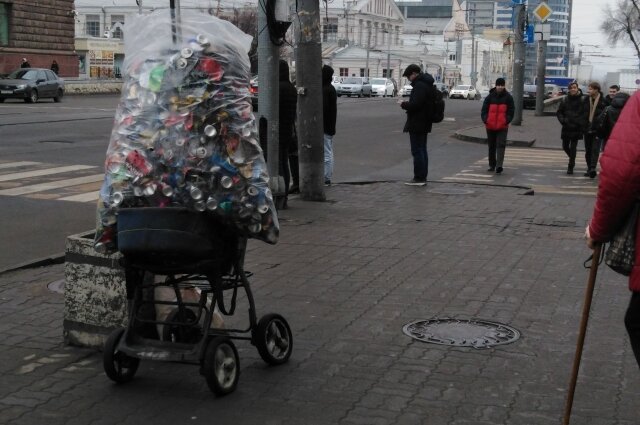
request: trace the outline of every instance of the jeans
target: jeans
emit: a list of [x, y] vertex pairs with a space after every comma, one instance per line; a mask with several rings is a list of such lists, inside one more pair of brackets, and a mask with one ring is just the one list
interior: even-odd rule
[[414, 179], [423, 181], [427, 180], [428, 170], [427, 135], [427, 133], [409, 133], [411, 148], [411, 153], [413, 157]]
[[631, 298], [624, 320], [625, 324], [630, 340], [631, 345], [634, 355], [639, 367], [640, 367], [640, 292], [632, 292]]
[[489, 167], [494, 168], [498, 167], [502, 169], [504, 160], [506, 144], [508, 130], [492, 130], [486, 129], [487, 135], [489, 155]]
[[566, 138], [562, 139], [562, 143], [563, 149], [569, 158], [569, 163], [568, 165], [572, 170], [575, 166], [575, 162], [577, 151], [578, 139], [570, 139]]
[[324, 133], [324, 175], [325, 181], [329, 180], [330, 181], [332, 177], [334, 165], [333, 146], [333, 136]]
[[585, 158], [587, 165], [589, 171], [595, 171], [598, 163], [600, 148], [600, 140], [595, 133], [588, 133], [584, 135], [585, 145]]

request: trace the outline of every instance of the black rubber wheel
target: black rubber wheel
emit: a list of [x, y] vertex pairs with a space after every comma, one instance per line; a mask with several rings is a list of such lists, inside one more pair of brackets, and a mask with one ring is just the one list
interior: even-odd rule
[[27, 98], [25, 100], [26, 103], [37, 103], [38, 99], [38, 95], [37, 90], [32, 90], [30, 96]]
[[270, 313], [262, 317], [259, 321], [253, 335], [253, 340], [262, 359], [267, 363], [273, 365], [279, 365], [287, 362], [291, 355], [293, 346], [293, 339], [291, 330], [286, 320], [279, 314]]
[[231, 339], [223, 336], [212, 338], [208, 343], [203, 362], [203, 371], [208, 385], [211, 391], [218, 396], [223, 396], [235, 391], [239, 380], [240, 370], [239, 358], [237, 350]]
[[138, 368], [140, 360], [137, 358], [131, 357], [121, 352], [118, 352], [116, 348], [125, 331], [123, 327], [112, 332], [105, 343], [103, 358], [103, 364], [106, 375], [112, 380], [117, 383], [125, 383], [132, 380]]
[[61, 102], [62, 98], [64, 93], [63, 93], [62, 89], [59, 89], [57, 93], [56, 97], [53, 98], [54, 102], [58, 103]]
[[[162, 340], [180, 343], [194, 344], [198, 342], [202, 335], [200, 326], [195, 326], [187, 325], [183, 326], [166, 324], [163, 328]], [[170, 312], [165, 321], [170, 322], [189, 323], [193, 323], [196, 321], [197, 317], [193, 310], [186, 308], [184, 310], [184, 317], [181, 317], [180, 310], [176, 308]]]

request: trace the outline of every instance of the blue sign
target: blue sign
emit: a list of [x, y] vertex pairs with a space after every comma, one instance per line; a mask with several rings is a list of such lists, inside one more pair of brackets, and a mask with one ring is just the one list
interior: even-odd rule
[[575, 78], [565, 77], [545, 77], [545, 84], [553, 84], [557, 85], [561, 87], [567, 87], [569, 83], [575, 81]]
[[520, 5], [521, 4], [525, 4], [525, 0], [513, 0], [513, 3], [516, 4]]
[[534, 25], [531, 24], [526, 27], [525, 37], [524, 38], [524, 42], [528, 44], [534, 43]]

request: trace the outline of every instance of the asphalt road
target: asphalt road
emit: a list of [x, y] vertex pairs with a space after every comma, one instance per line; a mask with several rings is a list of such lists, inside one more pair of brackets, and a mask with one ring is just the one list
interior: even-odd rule
[[[58, 104], [45, 100], [33, 105], [9, 100], [0, 105], [0, 219], [4, 225], [0, 227], [0, 238], [4, 243], [0, 253], [0, 270], [63, 253], [66, 236], [92, 230], [95, 218], [95, 195], [100, 185], [102, 169], [118, 97], [111, 95], [67, 96]], [[356, 182], [386, 180], [406, 180], [412, 178], [412, 165], [408, 136], [402, 132], [405, 116], [398, 103], [401, 98], [343, 98], [339, 99], [337, 133], [335, 137], [335, 182]], [[429, 154], [431, 159], [430, 180], [446, 176], [483, 157], [486, 153], [483, 146], [454, 140], [449, 136], [458, 128], [477, 125], [480, 101], [452, 101], [447, 101], [446, 120], [436, 126], [429, 138]]]

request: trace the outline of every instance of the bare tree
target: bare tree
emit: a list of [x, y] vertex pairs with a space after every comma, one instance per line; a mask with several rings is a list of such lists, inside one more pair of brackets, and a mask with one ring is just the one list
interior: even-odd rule
[[613, 9], [610, 5], [606, 5], [604, 11], [605, 19], [600, 28], [606, 35], [609, 42], [613, 47], [620, 41], [630, 41], [634, 47], [639, 60], [640, 60], [640, 0], [619, 0]]

